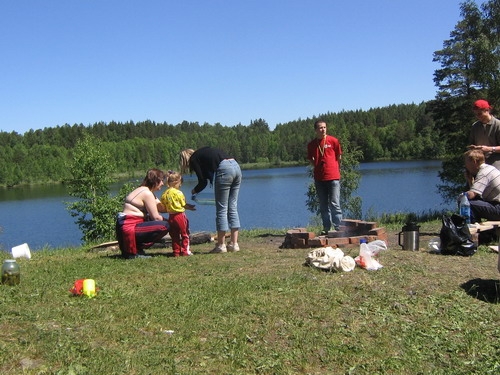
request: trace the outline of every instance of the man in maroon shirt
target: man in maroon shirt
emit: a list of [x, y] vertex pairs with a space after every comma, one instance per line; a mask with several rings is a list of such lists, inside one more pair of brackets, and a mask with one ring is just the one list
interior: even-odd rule
[[480, 150], [484, 153], [486, 159], [486, 163], [492, 165], [500, 170], [500, 120], [494, 117], [491, 113], [493, 107], [485, 100], [481, 99], [474, 102], [473, 110], [477, 120], [471, 127], [469, 139], [470, 144], [467, 148], [471, 149]]
[[338, 230], [342, 219], [342, 211], [340, 205], [340, 165], [342, 152], [340, 143], [338, 139], [327, 134], [327, 123], [323, 120], [317, 120], [314, 125], [316, 134], [316, 138], [309, 142], [307, 148], [307, 157], [314, 168], [314, 178], [316, 191], [318, 198], [323, 227], [321, 234], [327, 234], [333, 226], [335, 230]]

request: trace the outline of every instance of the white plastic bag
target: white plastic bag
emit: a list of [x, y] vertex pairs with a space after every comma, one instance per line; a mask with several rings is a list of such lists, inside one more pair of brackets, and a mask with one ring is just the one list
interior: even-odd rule
[[360, 243], [360, 252], [358, 256], [354, 259], [357, 265], [367, 270], [377, 270], [383, 267], [374, 257], [379, 254], [383, 250], [387, 250], [387, 246], [385, 242], [381, 240], [376, 240], [369, 243]]
[[374, 240], [376, 241], [372, 241], [367, 244], [372, 256], [377, 256], [381, 251], [386, 250], [387, 250], [387, 246], [385, 242], [381, 240]]
[[356, 264], [354, 260], [351, 256], [343, 256], [341, 260], [340, 261], [340, 270], [344, 272], [348, 272], [354, 270]]
[[429, 242], [428, 247], [430, 252], [434, 253], [438, 253], [442, 250], [440, 249], [441, 245], [441, 242], [439, 237], [435, 237], [437, 238], [432, 238]]

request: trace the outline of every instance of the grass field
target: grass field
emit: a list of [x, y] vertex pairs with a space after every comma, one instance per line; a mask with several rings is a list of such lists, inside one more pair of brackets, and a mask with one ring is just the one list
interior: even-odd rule
[[[14, 287], [0, 284], [0, 374], [11, 374], [496, 374], [500, 372], [500, 291], [497, 255], [483, 246], [470, 258], [436, 255], [423, 250], [416, 252], [404, 251], [389, 240], [389, 249], [378, 257], [383, 269], [369, 272], [359, 268], [350, 273], [329, 273], [303, 265], [308, 249], [279, 249], [283, 237], [243, 231], [238, 253], [208, 254], [212, 244], [195, 245], [193, 257], [172, 258], [169, 249], [153, 249], [153, 259], [121, 260], [115, 251], [90, 251], [86, 248], [35, 251], [31, 260], [20, 259], [21, 283]], [[100, 290], [95, 298], [70, 296], [69, 289], [80, 278], [93, 278]], [[345, 252], [356, 257], [357, 248]], [[1, 260], [9, 258], [9, 253], [0, 253]]]

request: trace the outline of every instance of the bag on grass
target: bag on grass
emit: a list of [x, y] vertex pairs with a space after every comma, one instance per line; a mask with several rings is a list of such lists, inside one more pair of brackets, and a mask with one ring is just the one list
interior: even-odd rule
[[382, 250], [387, 250], [387, 246], [385, 242], [381, 240], [377, 240], [367, 243], [361, 243], [360, 248], [359, 255], [354, 259], [357, 265], [365, 269], [370, 271], [379, 269], [383, 267], [375, 258]]
[[448, 255], [472, 256], [476, 252], [477, 248], [472, 239], [465, 217], [456, 214], [450, 215], [452, 216], [443, 215], [442, 220], [442, 227], [440, 233], [440, 239], [441, 245], [440, 244], [441, 254]]
[[83, 285], [84, 279], [79, 279], [75, 281], [74, 284], [70, 290], [69, 290], [72, 295], [77, 296], [79, 296], [83, 294]]
[[320, 269], [332, 271], [342, 271], [347, 272], [352, 271], [355, 267], [355, 263], [351, 256], [345, 256], [343, 252], [339, 249], [334, 249], [331, 247], [324, 247], [311, 250], [307, 255], [306, 260], [306, 264]]

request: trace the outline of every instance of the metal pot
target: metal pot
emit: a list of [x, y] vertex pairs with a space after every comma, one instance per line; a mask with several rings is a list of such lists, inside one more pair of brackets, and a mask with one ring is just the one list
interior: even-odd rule
[[[404, 226], [403, 225], [402, 231], [398, 235], [398, 243], [402, 248], [404, 250], [419, 251], [419, 230], [420, 226], [419, 226], [414, 222], [409, 222]], [[402, 234], [403, 236], [403, 243], [401, 239]]]

